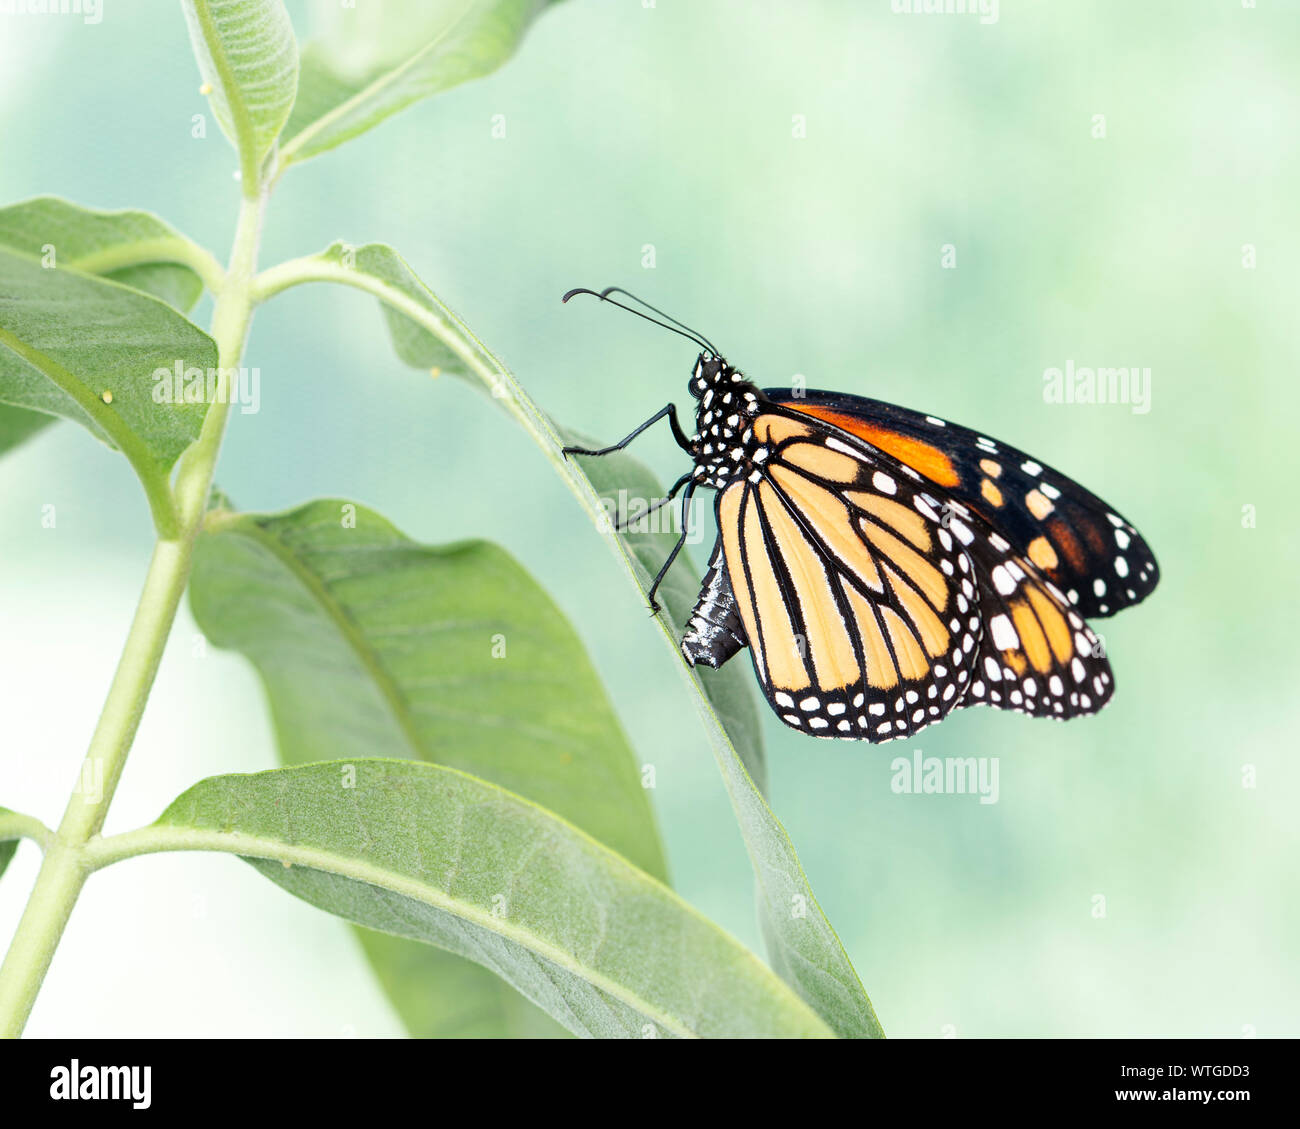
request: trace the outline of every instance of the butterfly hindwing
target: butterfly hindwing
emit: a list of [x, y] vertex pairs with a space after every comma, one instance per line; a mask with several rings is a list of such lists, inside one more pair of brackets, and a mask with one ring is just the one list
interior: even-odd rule
[[984, 627], [971, 684], [960, 705], [985, 705], [1063, 720], [1100, 711], [1114, 693], [1114, 679], [1101, 642], [1063, 592], [1029, 561], [1017, 555], [1004, 537], [960, 503], [954, 503], [946, 524], [971, 559]]
[[[816, 736], [884, 741], [909, 736], [946, 715], [960, 700], [973, 672], [982, 629], [969, 557], [941, 526], [940, 515], [924, 497], [920, 477], [853, 440], [844, 441], [822, 426], [775, 412], [758, 415], [752, 426], [763, 445], [759, 469], [718, 493], [717, 513], [725, 572], [764, 695], [785, 724]], [[694, 622], [683, 649], [710, 655]], [[719, 597], [706, 580], [700, 606]]]
[[1016, 449], [960, 425], [877, 400], [835, 393], [770, 388], [765, 394], [788, 409], [808, 415], [854, 435], [924, 475], [950, 497], [967, 505], [992, 525], [1041, 576], [1055, 584], [1084, 618], [1107, 616], [1143, 600], [1157, 585], [1160, 573], [1153, 554], [1138, 531], [1107, 504], [1078, 483]]

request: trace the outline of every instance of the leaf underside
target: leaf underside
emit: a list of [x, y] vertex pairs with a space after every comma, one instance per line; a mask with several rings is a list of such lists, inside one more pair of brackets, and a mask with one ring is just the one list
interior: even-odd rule
[[155, 825], [176, 835], [177, 845], [239, 853], [271, 880], [314, 905], [370, 928], [435, 945], [489, 967], [577, 1034], [604, 1037], [687, 1036], [826, 1036], [830, 1032], [811, 1010], [753, 955], [654, 879], [565, 821], [505, 790], [450, 768], [409, 761], [357, 759], [204, 780], [177, 799]]
[[545, 0], [467, 0], [461, 3], [390, 3], [379, 9], [363, 5], [335, 12], [335, 24], [321, 41], [310, 44], [303, 51], [297, 100], [285, 131], [284, 149], [290, 162], [304, 160], [329, 150], [366, 131], [415, 102], [494, 71], [513, 54], [533, 20], [548, 6]]

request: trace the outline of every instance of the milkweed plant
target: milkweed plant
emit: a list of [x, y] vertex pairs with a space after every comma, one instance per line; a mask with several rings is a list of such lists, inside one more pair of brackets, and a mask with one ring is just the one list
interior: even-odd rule
[[[0, 972], [0, 1034], [21, 1034], [83, 886], [101, 869], [156, 851], [213, 851], [235, 856], [289, 893], [353, 924], [377, 978], [412, 1035], [452, 1035], [456, 1001], [476, 1000], [475, 1035], [880, 1037], [870, 1000], [811, 890], [789, 838], [764, 798], [761, 735], [744, 673], [686, 669], [671, 624], [686, 622], [695, 589], [687, 567], [661, 589], [660, 629], [689, 682], [753, 864], [766, 961], [672, 892], [641, 769], [576, 632], [533, 578], [501, 548], [485, 540], [433, 546], [408, 539], [377, 511], [350, 499], [319, 499], [277, 514], [240, 510], [213, 485], [223, 438], [254, 390], [243, 367], [250, 318], [284, 291], [313, 282], [351, 288], [379, 301], [396, 356], [414, 369], [452, 374], [482, 389], [484, 411], [503, 411], [539, 447], [641, 593], [673, 539], [668, 531], [617, 532], [606, 501], [621, 489], [662, 494], [649, 472], [622, 453], [580, 469], [560, 454], [565, 443], [592, 442], [551, 422], [501, 362], [387, 244], [335, 241], [319, 253], [266, 266], [258, 262], [267, 202], [281, 179], [417, 101], [493, 71], [515, 51], [546, 0], [478, 0], [464, 5], [386, 5], [365, 15], [382, 33], [363, 42], [404, 45], [342, 67], [321, 41], [301, 48], [281, 0], [185, 0], [182, 8], [209, 108], [238, 156], [238, 204], [227, 262], [146, 211], [103, 211], [48, 195], [0, 207], [0, 453], [60, 418], [76, 422], [131, 463], [157, 533], [143, 588], [83, 761], [67, 765], [75, 784], [57, 824], [0, 807], [0, 873], [27, 839], [44, 855]], [[148, 826], [104, 836], [103, 829], [181, 601], [187, 593], [196, 622], [213, 645], [242, 652], [263, 678], [281, 764], [253, 774], [200, 779]], [[205, 290], [213, 300], [205, 330], [187, 316]]]

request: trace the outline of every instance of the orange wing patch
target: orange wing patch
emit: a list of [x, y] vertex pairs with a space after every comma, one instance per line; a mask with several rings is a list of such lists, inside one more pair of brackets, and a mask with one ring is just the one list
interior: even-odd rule
[[1075, 570], [1081, 571], [1085, 568], [1086, 560], [1081, 547], [1068, 526], [1057, 518], [1047, 523], [1046, 527], [1058, 547]]
[[819, 419], [853, 435], [882, 450], [939, 485], [950, 487], [958, 485], [961, 479], [949, 456], [939, 448], [915, 438], [844, 413], [798, 401], [782, 401], [782, 406]]

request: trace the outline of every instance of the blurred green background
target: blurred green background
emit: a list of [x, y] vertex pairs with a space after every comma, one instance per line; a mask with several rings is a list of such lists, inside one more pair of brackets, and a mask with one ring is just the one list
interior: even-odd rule
[[[558, 302], [569, 286], [624, 284], [704, 331], [755, 379], [869, 394], [969, 423], [1078, 477], [1142, 528], [1164, 569], [1150, 602], [1103, 624], [1120, 691], [1102, 716], [1064, 726], [971, 709], [902, 746], [813, 742], [766, 718], [772, 800], [890, 1035], [1297, 1033], [1300, 1027], [1295, 614], [1298, 361], [1300, 9], [1281, 0], [1123, 0], [1065, 5], [1002, 0], [997, 17], [895, 14], [888, 0], [803, 3], [570, 0], [544, 15], [505, 70], [417, 107], [286, 176], [269, 210], [262, 263], [317, 250], [336, 239], [390, 242], [505, 361], [556, 420], [614, 439], [685, 390], [691, 345], [606, 308]], [[393, 355], [374, 303], [354, 292], [303, 287], [258, 312], [245, 364], [262, 369], [261, 413], [234, 416], [217, 479], [241, 507], [278, 510], [324, 494], [363, 500], [422, 541], [484, 536], [506, 545], [556, 597], [588, 645], [642, 760], [657, 765], [656, 806], [678, 890], [747, 943], [758, 946], [749, 866], [704, 735], [679, 674], [613, 560], [526, 436], [476, 391], [406, 370]], [[290, 899], [227, 859], [159, 857], [112, 869], [88, 886], [29, 1027], [32, 1034], [391, 1034], [400, 1030], [344, 925]], [[0, 803], [56, 819], [106, 689], [152, 544], [148, 515], [127, 464], [73, 426], [58, 425], [0, 463]], [[97, 26], [69, 17], [0, 16], [0, 201], [52, 192], [88, 206], [148, 208], [226, 257], [237, 199], [233, 154], [210, 118], [207, 139], [191, 138], [191, 115], [207, 112], [178, 5], [108, 3]], [[242, 659], [200, 648], [188, 611], [178, 624], [109, 826], [144, 822], [199, 776], [275, 764], [260, 688]], [[999, 757], [1001, 801], [892, 793], [890, 761], [916, 747], [928, 755]], [[1152, 406], [1045, 404], [1043, 371], [1065, 365], [1150, 367]], [[27, 846], [0, 888], [0, 932], [8, 939], [36, 865]], [[664, 428], [636, 448], [668, 480], [685, 468]], [[289, 4], [301, 40], [310, 32], [309, 8]], [[57, 530], [41, 528], [44, 504], [57, 504]]]

